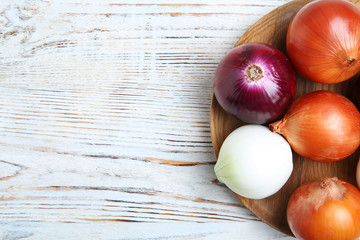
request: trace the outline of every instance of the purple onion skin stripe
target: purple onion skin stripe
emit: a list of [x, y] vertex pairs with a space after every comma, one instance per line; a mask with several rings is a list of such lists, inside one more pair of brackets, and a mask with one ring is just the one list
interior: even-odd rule
[[285, 55], [279, 50], [269, 45], [261, 43], [248, 43], [234, 48], [224, 57], [218, 66], [215, 75], [214, 88], [215, 96], [220, 105], [225, 111], [246, 123], [259, 124], [266, 124], [277, 120], [281, 118], [289, 108], [294, 99], [296, 91], [296, 77], [294, 69], [291, 63]]

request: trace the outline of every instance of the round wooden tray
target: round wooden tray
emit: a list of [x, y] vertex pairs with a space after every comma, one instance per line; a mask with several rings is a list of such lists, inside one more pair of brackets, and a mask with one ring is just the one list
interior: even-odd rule
[[[336, 163], [318, 163], [304, 158], [293, 152], [293, 156], [294, 168], [291, 177], [281, 190], [274, 195], [265, 199], [258, 200], [248, 199], [237, 195], [241, 202], [258, 217], [263, 221], [278, 230], [289, 235], [293, 235], [290, 230], [286, 218], [286, 209], [288, 200], [295, 189], [303, 183], [319, 177], [332, 176], [336, 176], [352, 183], [356, 185], [356, 167], [360, 151], [358, 150], [349, 157]], [[269, 44], [279, 49], [286, 54], [286, 34], [290, 21], [299, 9], [312, 0], [296, 0], [283, 5], [266, 15], [253, 25], [238, 41], [235, 46], [246, 43], [253, 42], [261, 42]], [[211, 107], [211, 115], [210, 120], [211, 134], [214, 151], [217, 158], [221, 146], [226, 137], [235, 129], [245, 124], [226, 113], [219, 105], [214, 95], [213, 95]], [[331, 85], [325, 85], [312, 82], [306, 79], [301, 76], [297, 75], [297, 89], [296, 98], [306, 93], [316, 90], [330, 90], [344, 95], [350, 97], [351, 87], [355, 79], [352, 79], [339, 84]], [[352, 0], [353, 3], [360, 7], [360, 0]]]

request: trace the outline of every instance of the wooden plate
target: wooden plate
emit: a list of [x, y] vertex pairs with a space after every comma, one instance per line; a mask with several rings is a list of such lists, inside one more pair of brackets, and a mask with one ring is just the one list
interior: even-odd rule
[[[304, 158], [298, 155], [294, 151], [293, 155], [294, 167], [291, 177], [282, 189], [274, 195], [265, 199], [257, 200], [248, 199], [237, 195], [241, 202], [251, 211], [264, 222], [284, 233], [292, 235], [286, 220], [286, 209], [288, 200], [295, 189], [303, 183], [316, 178], [328, 176], [336, 176], [352, 183], [356, 185], [356, 167], [360, 151], [359, 148], [356, 152], [346, 159], [335, 163], [318, 163]], [[286, 54], [286, 34], [289, 23], [297, 11], [312, 0], [296, 0], [283, 5], [266, 15], [253, 25], [238, 41], [234, 46], [250, 42], [262, 42], [272, 45], [276, 47]], [[212, 141], [215, 154], [217, 158], [221, 146], [226, 137], [239, 126], [244, 125], [244, 123], [229, 115], [222, 109], [213, 94], [211, 109], [211, 117], [210, 121]], [[297, 91], [296, 98], [306, 93], [316, 90], [330, 90], [344, 95], [350, 98], [350, 91], [355, 79], [352, 79], [339, 84], [329, 85], [317, 84], [297, 75]], [[353, 3], [360, 7], [360, 0], [352, 0]]]

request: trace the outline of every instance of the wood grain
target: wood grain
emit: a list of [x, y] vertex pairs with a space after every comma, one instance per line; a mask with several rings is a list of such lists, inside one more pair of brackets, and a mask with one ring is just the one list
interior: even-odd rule
[[[248, 209], [265, 222], [277, 229], [289, 235], [292, 235], [287, 223], [286, 216], [286, 209], [287, 203], [293, 191], [303, 183], [316, 178], [330, 176], [336, 176], [352, 183], [356, 184], [355, 174], [357, 162], [359, 158], [359, 148], [356, 152], [344, 160], [333, 163], [318, 163], [302, 157], [298, 155], [294, 152], [293, 163], [294, 161], [294, 169], [290, 178], [283, 188], [273, 196], [259, 200], [248, 199], [240, 196], [237, 196]], [[285, 45], [287, 28], [292, 18], [300, 8], [310, 1], [306, 0], [296, 0], [283, 5], [266, 15], [256, 23], [236, 42], [235, 46], [250, 42], [263, 42], [274, 46], [281, 50], [286, 54], [286, 49]], [[211, 128], [212, 138], [215, 154], [218, 155], [222, 143], [229, 134], [238, 127], [245, 124], [226, 113], [220, 106], [217, 101], [215, 96], [213, 96], [211, 110]], [[311, 91], [324, 89], [333, 91], [349, 97], [352, 86], [355, 78], [339, 84], [325, 85], [312, 82], [297, 74], [297, 89], [296, 98]], [[360, 0], [351, 1], [360, 7]]]
[[0, 5], [0, 239], [290, 239], [267, 225], [254, 216], [224, 185], [217, 183], [213, 168], [216, 159], [212, 147], [209, 121], [213, 78], [217, 64], [246, 30], [263, 16], [289, 0], [231, 0], [227, 1], [177, 0], [1, 0]]

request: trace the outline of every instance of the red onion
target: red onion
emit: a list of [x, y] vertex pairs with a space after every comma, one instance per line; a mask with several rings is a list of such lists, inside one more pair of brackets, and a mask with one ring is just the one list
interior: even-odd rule
[[269, 45], [261, 43], [248, 43], [234, 48], [226, 55], [220, 63], [216, 71], [214, 85], [215, 96], [221, 107], [226, 111], [246, 123], [263, 124], [279, 119], [286, 111], [290, 106], [294, 98], [296, 90], [296, 79], [295, 72], [288, 58], [279, 50]]

